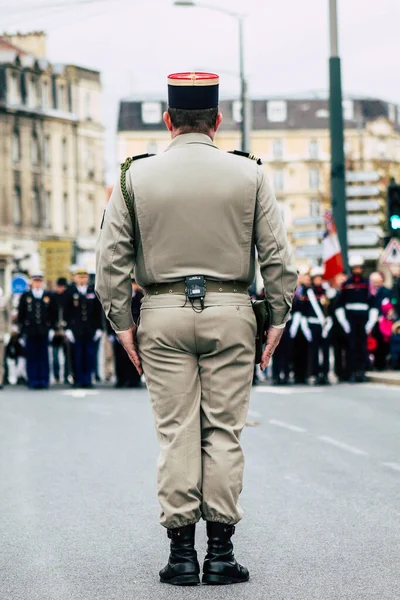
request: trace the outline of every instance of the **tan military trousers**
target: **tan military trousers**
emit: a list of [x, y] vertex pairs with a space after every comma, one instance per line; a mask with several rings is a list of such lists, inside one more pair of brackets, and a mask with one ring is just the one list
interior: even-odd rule
[[206, 520], [234, 524], [241, 520], [242, 514], [238, 501], [242, 488], [244, 461], [240, 438], [246, 419], [253, 375], [256, 323], [249, 298], [244, 294], [209, 293], [206, 298], [205, 309], [201, 314], [194, 312], [189, 302], [183, 307], [186, 298], [182, 295], [146, 296], [143, 301], [138, 335], [139, 349], [148, 386], [161, 450], [158, 463], [158, 495], [162, 510], [160, 521], [165, 527], [174, 528], [197, 522], [202, 517]]

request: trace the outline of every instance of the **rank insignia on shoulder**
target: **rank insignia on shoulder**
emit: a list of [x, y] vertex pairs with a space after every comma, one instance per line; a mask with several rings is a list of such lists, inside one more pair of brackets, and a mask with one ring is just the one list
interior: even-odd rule
[[153, 156], [155, 156], [155, 154], [144, 153], [144, 154], [137, 155], [132, 157], [128, 157], [125, 162], [121, 164], [121, 170], [125, 170], [124, 171], [128, 170], [131, 165], [134, 161]]
[[233, 150], [235, 151], [230, 151], [228, 152], [236, 155], [241, 156], [256, 161], [258, 165], [262, 165], [262, 163], [261, 159], [255, 156], [254, 154], [241, 151], [237, 150]]

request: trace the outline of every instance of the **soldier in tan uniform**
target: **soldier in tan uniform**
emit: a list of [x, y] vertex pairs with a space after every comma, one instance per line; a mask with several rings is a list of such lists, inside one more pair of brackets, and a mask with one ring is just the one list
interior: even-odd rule
[[[163, 118], [172, 136], [171, 146], [161, 155], [132, 157], [122, 165], [121, 184], [116, 185], [105, 213], [97, 247], [96, 289], [109, 321], [140, 373], [143, 367], [149, 389], [161, 450], [158, 466], [158, 485], [162, 524], [168, 529], [171, 551], [167, 566], [160, 572], [160, 581], [178, 585], [199, 584], [199, 564], [194, 546], [195, 524], [202, 518], [207, 521], [208, 549], [203, 568], [203, 582], [210, 584], [236, 583], [249, 580], [249, 572], [235, 561], [231, 539], [235, 525], [243, 516], [238, 500], [242, 487], [244, 461], [239, 437], [246, 420], [254, 366], [256, 322], [247, 290], [254, 278], [256, 246], [272, 320], [260, 367], [265, 368], [279, 340], [290, 312], [297, 274], [276, 200], [259, 161], [219, 150], [212, 140], [223, 118], [218, 112], [218, 75], [186, 72], [168, 77], [169, 107]], [[130, 273], [133, 266], [138, 284], [144, 289], [140, 325], [136, 328], [132, 319]]]

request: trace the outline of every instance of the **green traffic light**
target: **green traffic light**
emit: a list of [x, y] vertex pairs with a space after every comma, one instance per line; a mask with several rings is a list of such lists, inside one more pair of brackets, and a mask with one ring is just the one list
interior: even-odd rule
[[393, 230], [400, 230], [400, 215], [393, 215], [390, 217], [390, 221], [391, 227]]

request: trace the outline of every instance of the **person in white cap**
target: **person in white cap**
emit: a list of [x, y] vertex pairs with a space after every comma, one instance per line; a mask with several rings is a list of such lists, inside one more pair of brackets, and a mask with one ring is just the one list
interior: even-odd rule
[[307, 322], [303, 326], [309, 328], [311, 338], [310, 349], [311, 374], [314, 378], [314, 383], [318, 385], [325, 385], [329, 384], [328, 373], [329, 375], [329, 345], [327, 341], [328, 331], [326, 313], [328, 302], [323, 284], [323, 275], [324, 271], [322, 267], [314, 267], [310, 272], [312, 284], [306, 291], [306, 313], [303, 317]]
[[27, 369], [28, 385], [29, 389], [44, 389], [49, 387], [49, 358], [48, 345], [52, 340], [57, 321], [57, 306], [51, 294], [44, 289], [44, 275], [37, 271], [31, 274], [31, 289], [20, 297], [18, 312], [18, 322], [21, 333], [24, 337]]
[[70, 287], [67, 293], [64, 308], [64, 320], [66, 324], [65, 334], [73, 349], [75, 387], [92, 388], [92, 376], [95, 370], [96, 350], [96, 344], [102, 336], [102, 309], [100, 303], [95, 294], [94, 286], [89, 283], [89, 275], [86, 267], [74, 267], [74, 282]]
[[366, 381], [365, 373], [367, 369], [369, 360], [367, 346], [367, 339], [378, 319], [379, 312], [374, 298], [370, 292], [368, 279], [363, 277], [364, 258], [354, 255], [350, 257], [349, 263], [352, 273], [342, 286], [336, 311], [336, 316], [348, 338], [347, 353], [347, 364], [350, 375], [349, 379], [350, 383]]

